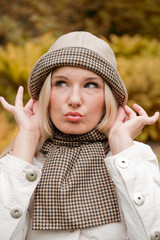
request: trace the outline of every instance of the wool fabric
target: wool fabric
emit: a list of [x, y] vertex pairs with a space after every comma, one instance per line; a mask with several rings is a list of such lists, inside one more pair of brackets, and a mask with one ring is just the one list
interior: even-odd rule
[[56, 129], [54, 129], [53, 137], [47, 140], [42, 147], [42, 151], [46, 158], [42, 171], [42, 177], [35, 191], [33, 221], [32, 226], [33, 230], [67, 230], [78, 229], [97, 226], [115, 222], [120, 222], [120, 214], [114, 186], [113, 182], [107, 169], [104, 162], [104, 158], [109, 150], [108, 140], [105, 134], [99, 132], [98, 130], [94, 129], [85, 134], [79, 135], [71, 135], [65, 134]]
[[118, 105], [123, 106], [126, 104], [128, 96], [126, 88], [117, 70], [117, 64], [115, 56], [112, 50], [107, 42], [97, 37], [92, 34], [87, 32], [80, 31], [78, 32], [73, 32], [63, 35], [55, 41], [48, 51], [48, 52], [41, 56], [35, 64], [32, 69], [29, 76], [28, 83], [28, 90], [31, 97], [35, 99], [39, 99], [39, 95], [42, 87], [48, 75], [57, 67], [70, 66], [74, 66], [90, 70], [96, 73], [101, 76], [108, 85], [112, 91], [117, 101]]

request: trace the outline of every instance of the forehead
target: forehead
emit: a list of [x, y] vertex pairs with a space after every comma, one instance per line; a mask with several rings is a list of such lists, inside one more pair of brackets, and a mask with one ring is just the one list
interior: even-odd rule
[[93, 72], [90, 70], [78, 67], [70, 66], [65, 66], [61, 67], [58, 67], [54, 69], [53, 68], [52, 77], [59, 76], [64, 76], [68, 77], [77, 75], [78, 76], [85, 77], [89, 77], [98, 78], [102, 79], [97, 73]]

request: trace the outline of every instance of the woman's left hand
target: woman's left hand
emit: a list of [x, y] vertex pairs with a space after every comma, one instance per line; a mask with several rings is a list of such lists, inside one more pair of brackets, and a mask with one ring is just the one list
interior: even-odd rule
[[[124, 108], [120, 107], [119, 107], [118, 111], [117, 116], [109, 131], [108, 137], [112, 153], [112, 154], [116, 154], [124, 150], [132, 145], [133, 145], [133, 139], [139, 135], [142, 131], [145, 125], [151, 125], [155, 123], [158, 119], [159, 117], [159, 112], [157, 112], [151, 117], [148, 116], [144, 109], [140, 106], [134, 103], [133, 107], [136, 112], [133, 111], [130, 107], [126, 105]], [[138, 112], [138, 117], [137, 115]]]

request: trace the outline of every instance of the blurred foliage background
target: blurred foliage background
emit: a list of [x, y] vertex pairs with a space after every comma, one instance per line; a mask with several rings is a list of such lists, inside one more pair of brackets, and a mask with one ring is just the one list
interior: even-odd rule
[[[27, 79], [30, 71], [33, 65], [40, 56], [47, 51], [51, 44], [62, 34], [72, 31], [88, 31], [100, 37], [109, 43], [115, 53], [118, 64], [118, 69], [127, 87], [129, 95], [128, 105], [132, 106], [134, 101], [144, 107], [148, 114], [151, 115], [156, 111], [160, 111], [160, 0], [115, 0], [111, 1], [107, 0], [61, 0], [57, 1], [53, 0], [12, 0], [12, 3], [8, 0], [0, 0], [0, 95], [4, 96], [9, 102], [13, 104], [18, 86], [23, 85], [25, 89], [24, 102], [29, 99], [27, 91]], [[17, 130], [15, 122], [12, 116], [5, 111], [0, 107], [0, 153], [8, 143], [15, 137]], [[156, 143], [160, 141], [160, 119], [154, 126], [146, 126], [143, 132], [137, 139], [141, 141], [151, 141]]]

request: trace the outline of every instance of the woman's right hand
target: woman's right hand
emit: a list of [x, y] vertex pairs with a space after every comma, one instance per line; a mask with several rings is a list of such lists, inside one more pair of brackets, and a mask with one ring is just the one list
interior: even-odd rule
[[33, 159], [40, 137], [40, 130], [38, 116], [37, 114], [38, 110], [38, 101], [36, 101], [32, 99], [29, 100], [25, 107], [23, 105], [23, 91], [24, 91], [22, 86], [20, 86], [17, 93], [15, 102], [15, 106], [14, 106], [10, 104], [2, 97], [0, 97], [0, 101], [4, 109], [11, 113], [14, 117], [17, 123], [19, 130], [17, 137], [15, 139], [13, 150], [12, 154], [15, 156], [20, 158], [28, 162], [32, 163]]

